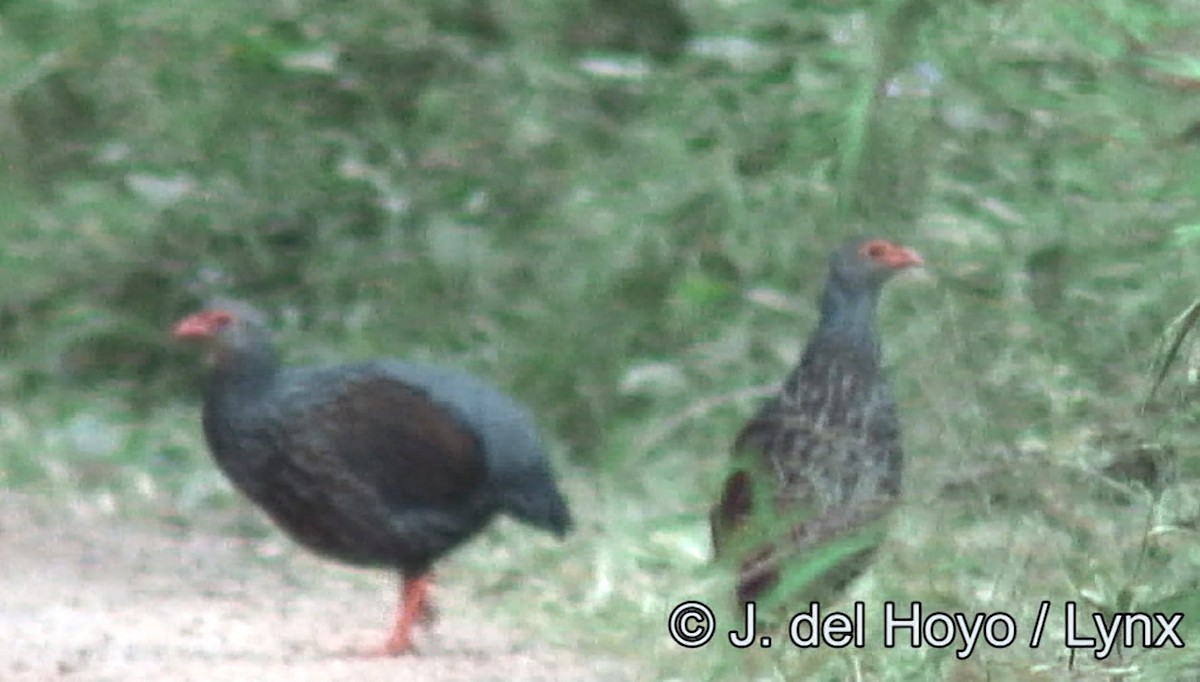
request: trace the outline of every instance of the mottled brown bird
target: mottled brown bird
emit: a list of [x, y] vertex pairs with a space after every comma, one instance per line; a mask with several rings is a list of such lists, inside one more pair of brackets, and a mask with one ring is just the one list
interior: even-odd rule
[[394, 629], [379, 653], [393, 655], [411, 650], [414, 623], [432, 614], [427, 597], [431, 564], [484, 528], [499, 513], [563, 537], [573, 526], [569, 507], [556, 486], [531, 416], [509, 396], [466, 374], [437, 366], [386, 360], [322, 367], [281, 367], [260, 314], [246, 304], [226, 301], [177, 322], [174, 337], [204, 342], [212, 369], [204, 396], [202, 427], [213, 457], [230, 480], [294, 540], [318, 554], [350, 564], [396, 569], [402, 578]]
[[[899, 497], [903, 462], [899, 425], [889, 385], [880, 364], [880, 346], [875, 330], [876, 308], [881, 288], [895, 273], [923, 263], [916, 252], [882, 238], [853, 238], [830, 255], [828, 276], [821, 301], [819, 322], [796, 365], [776, 395], [766, 401], [735, 438], [733, 468], [710, 515], [712, 538], [718, 559], [731, 555], [740, 565], [735, 593], [739, 603], [760, 600], [779, 585], [788, 568], [813, 550], [845, 538], [883, 518]], [[867, 567], [875, 547], [852, 546], [804, 586], [804, 604], [835, 596]]]

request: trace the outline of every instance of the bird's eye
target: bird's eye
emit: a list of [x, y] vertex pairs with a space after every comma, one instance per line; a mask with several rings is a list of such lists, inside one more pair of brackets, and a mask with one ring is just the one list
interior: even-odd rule
[[232, 322], [233, 317], [229, 312], [223, 311], [216, 311], [211, 314], [210, 319], [211, 324], [214, 329], [220, 329], [226, 326]]
[[887, 254], [889, 250], [888, 245], [881, 241], [873, 241], [866, 244], [863, 249], [864, 254], [873, 260], [881, 258]]

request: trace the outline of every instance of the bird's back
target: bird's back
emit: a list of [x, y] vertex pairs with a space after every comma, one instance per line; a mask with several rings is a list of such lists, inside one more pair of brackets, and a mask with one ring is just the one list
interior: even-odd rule
[[902, 460], [899, 425], [888, 381], [875, 360], [839, 347], [823, 345], [816, 339], [780, 390], [741, 431], [734, 448], [754, 451], [780, 491], [780, 503], [805, 502], [823, 511], [898, 494]]
[[[739, 433], [734, 446], [735, 456], [743, 465], [730, 476], [711, 518], [718, 554], [747, 526], [758, 541], [744, 550], [738, 593], [740, 602], [759, 598], [779, 580], [780, 567], [785, 558], [813, 550], [885, 515], [899, 495], [902, 464], [898, 422], [890, 389], [874, 355], [816, 335], [778, 393], [767, 401]], [[867, 565], [872, 550], [864, 550], [840, 563], [836, 569], [805, 591], [813, 596], [837, 592]]]
[[478, 439], [417, 389], [359, 366], [283, 370], [268, 389], [251, 397], [237, 391], [213, 392], [206, 401], [204, 425], [215, 458], [234, 483], [296, 540], [322, 554], [355, 564], [419, 567], [437, 558], [484, 526], [499, 507], [486, 493], [486, 465]]
[[422, 391], [430, 401], [446, 411], [459, 424], [477, 438], [485, 461], [487, 491], [502, 510], [522, 521], [562, 536], [571, 529], [573, 522], [567, 503], [558, 488], [534, 420], [528, 410], [513, 399], [484, 381], [460, 371], [430, 364], [385, 360], [365, 364], [366, 371], [393, 379]]

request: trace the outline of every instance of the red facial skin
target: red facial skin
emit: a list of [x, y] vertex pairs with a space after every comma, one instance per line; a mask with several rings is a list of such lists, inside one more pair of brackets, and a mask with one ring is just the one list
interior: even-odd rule
[[866, 258], [896, 270], [923, 265], [923, 260], [916, 251], [889, 241], [876, 239], [865, 242], [859, 249], [859, 253]]
[[229, 313], [222, 310], [206, 310], [189, 316], [179, 321], [172, 329], [172, 335], [177, 339], [202, 339], [212, 337], [223, 327], [230, 323], [234, 317]]

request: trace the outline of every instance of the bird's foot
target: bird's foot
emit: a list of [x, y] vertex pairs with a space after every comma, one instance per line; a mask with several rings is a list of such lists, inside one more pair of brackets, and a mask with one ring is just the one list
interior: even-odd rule
[[418, 621], [425, 625], [430, 625], [436, 622], [439, 616], [439, 612], [437, 608], [430, 599], [426, 598], [421, 602], [418, 614]]
[[414, 626], [418, 623], [428, 624], [436, 619], [437, 612], [428, 596], [429, 577], [425, 575], [412, 578], [403, 578], [400, 586], [397, 610], [391, 633], [383, 644], [366, 650], [354, 652], [359, 656], [374, 657], [391, 657], [416, 653], [412, 640]]
[[418, 653], [416, 648], [410, 639], [397, 637], [393, 635], [381, 644], [348, 647], [342, 654], [349, 658], [387, 658], [408, 655], [414, 655]]

